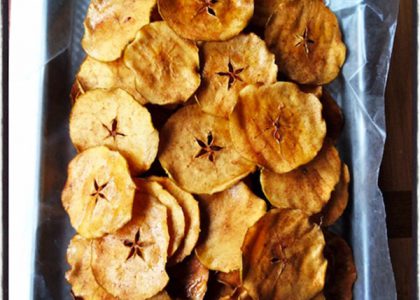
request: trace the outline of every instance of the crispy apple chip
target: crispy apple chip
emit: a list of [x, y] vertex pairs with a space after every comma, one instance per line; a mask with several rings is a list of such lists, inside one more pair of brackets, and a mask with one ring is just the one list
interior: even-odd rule
[[192, 193], [210, 194], [224, 190], [233, 185], [255, 169], [255, 165], [241, 157], [233, 148], [227, 120], [202, 112], [198, 105], [190, 105], [180, 109], [171, 116], [161, 131], [161, 141], [158, 158], [162, 166], [180, 187]]
[[283, 73], [291, 79], [302, 84], [306, 84], [321, 85], [329, 83], [337, 77], [345, 60], [346, 52], [346, 48], [342, 40], [340, 29], [336, 16], [326, 6], [323, 1], [317, 0], [306, 0], [304, 1], [286, 1], [278, 6], [268, 21], [265, 32], [265, 40], [269, 48], [276, 56], [276, 61], [279, 67], [279, 71]]
[[151, 177], [150, 180], [156, 181], [176, 199], [183, 211], [185, 219], [185, 236], [177, 250], [169, 259], [168, 264], [172, 265], [183, 261], [185, 257], [189, 256], [194, 248], [198, 240], [200, 231], [200, 213], [198, 203], [191, 194], [178, 187], [172, 180], [166, 177]]
[[156, 0], [91, 0], [84, 23], [85, 33], [82, 42], [82, 46], [88, 55], [98, 60], [105, 61], [113, 61], [119, 58], [127, 44], [134, 39], [136, 32], [145, 25], [149, 23], [152, 9], [156, 3]]
[[166, 208], [154, 196], [137, 191], [133, 208], [133, 216], [130, 222], [116, 232], [93, 241], [92, 248], [92, 260], [91, 265], [93, 273], [98, 283], [112, 295], [121, 299], [148, 299], [163, 290], [167, 283], [169, 278], [165, 270], [169, 240]]
[[267, 300], [276, 299], [311, 299], [323, 290], [327, 263], [322, 253], [325, 245], [323, 234], [318, 226], [309, 222], [307, 215], [299, 210], [281, 209], [283, 210], [274, 209], [269, 212], [248, 230], [242, 247], [243, 253], [243, 269], [242, 273], [243, 285], [253, 299]]
[[209, 0], [158, 0], [159, 11], [162, 17], [175, 32], [181, 36], [188, 39], [200, 41], [216, 41], [227, 40], [237, 35], [245, 28], [253, 13], [253, 0], [229, 0], [225, 1]]
[[122, 59], [111, 62], [102, 62], [87, 56], [81, 65], [71, 92], [71, 96], [74, 103], [79, 96], [87, 91], [94, 89], [108, 89], [121, 88], [127, 92], [137, 101], [144, 106], [148, 101], [136, 90], [135, 77], [135, 73], [126, 67]]
[[251, 85], [243, 89], [240, 93], [238, 101], [230, 118], [230, 131], [235, 148], [241, 155], [263, 167], [277, 173], [285, 173], [311, 161], [316, 155], [322, 146], [326, 131], [326, 126], [321, 114], [322, 108], [320, 101], [312, 94], [304, 93], [299, 90], [298, 86], [292, 83], [278, 82], [274, 84], [261, 86]]
[[77, 231], [81, 235], [86, 238], [96, 238], [115, 231], [120, 228], [130, 220], [132, 215], [132, 208], [135, 190], [135, 186], [131, 178], [126, 160], [118, 152], [109, 150], [105, 147], [96, 147], [87, 150], [77, 155], [70, 163], [68, 167], [68, 175], [66, 183], [62, 193], [62, 202], [63, 206], [70, 217], [71, 224]]
[[331, 198], [320, 214], [321, 218], [321, 226], [329, 226], [333, 224], [340, 218], [347, 206], [349, 197], [349, 191], [348, 191], [350, 179], [350, 174], [347, 165], [343, 163], [341, 171], [340, 180], [331, 194]]
[[237, 101], [239, 91], [249, 84], [258, 83], [272, 83], [276, 81], [277, 73], [277, 67], [274, 61], [274, 55], [269, 52], [264, 42], [256, 35], [252, 33], [248, 34], [242, 34], [224, 42], [213, 42], [205, 43], [203, 47], [204, 68], [203, 71], [203, 83], [197, 95], [200, 104], [203, 110], [208, 113], [227, 118], [232, 111]]
[[183, 211], [176, 199], [157, 182], [143, 179], [135, 179], [136, 186], [141, 192], [149, 194], [159, 200], [167, 209], [168, 216], [168, 220], [167, 220], [170, 239], [168, 249], [168, 257], [172, 256], [176, 251], [180, 245], [184, 238], [185, 232], [185, 220]]
[[99, 145], [104, 145], [113, 150], [118, 150], [126, 158], [133, 173], [140, 173], [148, 170], [155, 159], [158, 150], [159, 138], [158, 132], [153, 126], [150, 114], [147, 109], [138, 103], [126, 92], [120, 89], [110, 90], [104, 90], [99, 89], [89, 91], [79, 97], [72, 109], [70, 120], [70, 133], [71, 139], [76, 148], [80, 151]]
[[334, 141], [338, 140], [343, 129], [344, 125], [344, 117], [341, 109], [331, 95], [326, 89], [323, 89], [322, 95], [320, 98], [323, 108], [322, 113], [327, 125], [327, 136]]
[[325, 231], [325, 236], [326, 243], [325, 252], [325, 257], [327, 258], [328, 262], [325, 290], [324, 292], [327, 299], [342, 300], [352, 300], [352, 288], [357, 276], [356, 269], [351, 249], [344, 239], [333, 233]]
[[105, 291], [96, 281], [91, 270], [91, 250], [92, 240], [86, 239], [79, 235], [75, 235], [70, 242], [67, 251], [67, 261], [71, 268], [66, 273], [66, 278], [72, 287], [72, 292], [75, 297], [79, 297], [83, 299], [98, 300], [111, 300], [116, 299]]
[[207, 283], [209, 279], [209, 270], [204, 266], [200, 262], [194, 253], [181, 263], [174, 266], [168, 270], [170, 277], [170, 281], [168, 285], [168, 290], [175, 299], [196, 300], [202, 300], [206, 294], [207, 288]]
[[175, 34], [168, 26], [165, 22], [155, 22], [143, 27], [137, 34], [135, 39], [126, 49], [124, 53], [124, 62], [136, 75], [136, 88], [150, 103], [162, 105], [182, 103], [188, 100], [198, 88], [200, 84], [198, 47], [192, 42], [184, 39]]
[[261, 183], [263, 191], [267, 198], [273, 206], [280, 208], [290, 208], [299, 209], [310, 215], [320, 212], [326, 206], [337, 183], [339, 182], [341, 170], [341, 161], [337, 150], [330, 142], [326, 142], [321, 150], [315, 158], [310, 162], [288, 173], [278, 174], [265, 169], [261, 170]]
[[240, 182], [228, 190], [212, 195], [204, 195], [200, 196], [200, 207], [203, 218], [202, 234], [196, 249], [196, 254], [199, 259], [206, 267], [210, 269], [224, 272], [228, 272], [240, 269], [242, 265], [241, 261], [242, 257], [241, 248], [242, 243], [247, 230], [266, 212], [266, 203], [261, 199], [254, 195], [244, 183]]

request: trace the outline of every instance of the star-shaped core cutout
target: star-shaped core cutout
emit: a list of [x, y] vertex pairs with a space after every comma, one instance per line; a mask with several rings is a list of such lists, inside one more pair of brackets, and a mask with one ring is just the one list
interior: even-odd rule
[[212, 133], [211, 130], [208, 134], [207, 138], [207, 142], [205, 142], [197, 138], [195, 138], [195, 139], [197, 143], [201, 148], [197, 155], [194, 157], [196, 158], [203, 157], [201, 156], [208, 155], [208, 159], [212, 162], [214, 162], [214, 156], [216, 152], [220, 151], [224, 148], [222, 147], [214, 144], [214, 138]]
[[111, 137], [115, 140], [117, 136], [123, 136], [121, 137], [127, 136], [123, 133], [118, 131], [118, 122], [117, 118], [114, 118], [111, 123], [111, 128], [102, 123], [102, 126], [107, 130], [108, 134], [104, 139]]
[[154, 243], [140, 241], [140, 230], [137, 230], [136, 234], [135, 235], [134, 240], [124, 240], [124, 246], [130, 248], [129, 254], [128, 255], [126, 259], [126, 261], [133, 257], [139, 256], [142, 260], [144, 260], [143, 253], [142, 254], [143, 248], [153, 245], [152, 244]]
[[309, 38], [309, 31], [308, 27], [305, 27], [304, 33], [301, 35], [296, 35], [297, 39], [299, 40], [298, 43], [296, 43], [295, 47], [298, 47], [303, 46], [305, 50], [305, 53], [308, 55], [310, 51], [309, 46], [315, 43], [315, 41]]
[[228, 90], [230, 90], [230, 89], [236, 81], [244, 81], [240, 78], [239, 74], [243, 72], [244, 68], [235, 69], [232, 64], [230, 60], [228, 63], [228, 72], [217, 72], [216, 74], [220, 76], [226, 76], [229, 78], [228, 85]]
[[197, 15], [202, 14], [200, 13], [206, 12], [210, 15], [212, 16], [216, 16], [216, 13], [212, 7], [211, 7], [212, 5], [217, 3], [219, 1], [217, 0], [201, 0], [202, 4], [203, 3], [202, 7], [199, 8], [196, 14]]
[[94, 192], [89, 195], [95, 198], [95, 204], [97, 203], [99, 199], [103, 199], [104, 200], [109, 201], [106, 197], [103, 191], [107, 185], [109, 183], [107, 182], [105, 183], [101, 185], [100, 186], [97, 182], [95, 178], [94, 183]]

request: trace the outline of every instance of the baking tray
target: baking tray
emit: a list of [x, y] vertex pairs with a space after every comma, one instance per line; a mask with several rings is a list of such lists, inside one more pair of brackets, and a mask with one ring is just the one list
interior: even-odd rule
[[[384, 93], [396, 24], [398, 9], [398, 0], [331, 0], [326, 2], [338, 16], [348, 50], [348, 56], [341, 76], [328, 87], [343, 109], [346, 123], [339, 147], [343, 160], [349, 164], [352, 174], [351, 201], [345, 214], [333, 229], [343, 235], [352, 246], [358, 274], [358, 278], [354, 288], [354, 299], [396, 299], [395, 283], [389, 256], [383, 199], [377, 184], [380, 165], [386, 136], [384, 112]], [[75, 74], [84, 56], [79, 44], [83, 33], [82, 23], [88, 4], [86, 0], [51, 0], [46, 2], [46, 54], [43, 68], [42, 95], [43, 111], [40, 159], [38, 215], [33, 266], [33, 299], [71, 299], [69, 285], [65, 282], [64, 273], [68, 267], [65, 258], [66, 247], [74, 232], [70, 225], [68, 217], [61, 205], [60, 195], [66, 179], [67, 164], [75, 154], [69, 138], [68, 129], [68, 120], [70, 109], [69, 92]]]

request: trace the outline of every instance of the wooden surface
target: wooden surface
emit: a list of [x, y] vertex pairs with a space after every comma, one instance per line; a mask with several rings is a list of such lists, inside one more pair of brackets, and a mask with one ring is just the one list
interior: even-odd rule
[[387, 213], [387, 222], [390, 250], [397, 286], [398, 299], [414, 299], [412, 292], [414, 262], [413, 253], [412, 208], [414, 207], [412, 199], [414, 166], [413, 155], [414, 144], [413, 127], [414, 108], [413, 103], [415, 62], [416, 48], [415, 50], [416, 40], [414, 34], [414, 23], [413, 0], [400, 0], [400, 10], [398, 24], [386, 94], [387, 139], [380, 176], [380, 186], [383, 191]]

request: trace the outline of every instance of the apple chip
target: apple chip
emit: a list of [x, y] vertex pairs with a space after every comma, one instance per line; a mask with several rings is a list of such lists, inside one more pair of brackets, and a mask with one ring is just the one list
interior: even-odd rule
[[160, 138], [161, 142], [158, 157], [162, 166], [180, 187], [192, 193], [210, 194], [224, 190], [233, 185], [255, 169], [255, 165], [244, 159], [233, 149], [227, 120], [202, 112], [198, 105], [190, 105], [182, 108], [172, 115], [162, 129]]
[[207, 284], [209, 277], [209, 270], [204, 266], [200, 262], [194, 254], [193, 254], [181, 263], [175, 266], [168, 270], [168, 272], [170, 275], [170, 280], [168, 289], [171, 295], [175, 296], [175, 299], [196, 300], [202, 300], [206, 294], [207, 288]]
[[166, 177], [151, 177], [150, 180], [156, 181], [176, 199], [183, 211], [185, 219], [185, 236], [177, 250], [169, 259], [168, 264], [172, 265], [180, 262], [184, 260], [184, 258], [191, 254], [197, 242], [200, 231], [200, 213], [198, 203], [191, 194], [178, 187], [172, 180]]
[[323, 290], [327, 263], [323, 255], [325, 243], [322, 231], [318, 226], [309, 222], [308, 216], [299, 210], [282, 209], [284, 210], [273, 209], [248, 230], [242, 247], [243, 253], [243, 269], [242, 273], [243, 285], [253, 299], [267, 300], [276, 299], [311, 299]]
[[344, 126], [344, 117], [341, 109], [331, 95], [327, 90], [323, 89], [322, 95], [320, 98], [323, 108], [322, 112], [327, 126], [327, 136], [335, 141], [339, 138]]
[[126, 158], [133, 173], [140, 173], [148, 170], [155, 159], [158, 150], [159, 138], [158, 132], [153, 126], [150, 114], [147, 109], [138, 103], [126, 92], [120, 89], [110, 90], [104, 90], [99, 89], [89, 91], [79, 97], [72, 109], [70, 120], [70, 133], [71, 139], [76, 148], [80, 151], [99, 145], [104, 145], [113, 150], [118, 150]]
[[136, 75], [136, 88], [150, 103], [162, 105], [182, 103], [186, 101], [190, 98], [200, 85], [199, 62], [198, 48], [192, 41], [185, 40], [174, 33], [165, 22], [155, 22], [143, 27], [137, 34], [135, 40], [131, 43], [127, 47], [124, 53], [124, 62]]
[[130, 222], [116, 232], [93, 241], [92, 248], [92, 260], [91, 265], [93, 273], [98, 283], [112, 295], [121, 299], [148, 299], [163, 290], [169, 279], [165, 269], [169, 240], [166, 208], [154, 196], [137, 191], [133, 208], [133, 216]]
[[269, 48], [276, 56], [276, 61], [279, 67], [279, 70], [292, 80], [302, 84], [323, 85], [329, 83], [337, 77], [345, 60], [346, 52], [346, 48], [342, 40], [340, 29], [336, 16], [326, 6], [323, 1], [317, 0], [306, 0], [304, 1], [286, 1], [278, 6], [268, 21], [265, 32], [265, 40]]
[[269, 52], [264, 42], [256, 35], [251, 33], [249, 34], [242, 34], [224, 42], [213, 42], [205, 43], [203, 47], [204, 68], [203, 71], [203, 84], [197, 95], [199, 103], [204, 111], [215, 115], [228, 118], [236, 103], [240, 90], [249, 84], [256, 83], [272, 83], [276, 81], [277, 73], [277, 67], [274, 61], [274, 55]]
[[91, 270], [91, 250], [92, 240], [86, 239], [79, 235], [75, 235], [70, 242], [67, 251], [67, 261], [71, 268], [66, 273], [66, 278], [72, 287], [72, 292], [75, 297], [79, 297], [83, 299], [100, 300], [109, 300], [116, 299], [105, 291], [96, 281]]
[[183, 211], [181, 207], [175, 198], [168, 192], [157, 182], [143, 179], [135, 179], [136, 187], [142, 192], [147, 193], [159, 200], [167, 209], [168, 217], [168, 227], [170, 239], [168, 249], [168, 255], [169, 257], [173, 255], [180, 245], [184, 237], [185, 233], [185, 220]]
[[225, 272], [233, 271], [241, 268], [241, 258], [242, 260], [241, 246], [248, 228], [254, 224], [266, 211], [266, 203], [261, 199], [254, 195], [244, 183], [240, 182], [228, 190], [212, 195], [204, 195], [200, 196], [200, 207], [203, 217], [202, 235], [196, 248], [196, 254], [200, 261], [209, 269]]
[[162, 17], [175, 32], [181, 36], [188, 39], [200, 41], [216, 41], [227, 40], [237, 35], [245, 28], [252, 16], [254, 7], [253, 0], [229, 0], [225, 1], [209, 0], [158, 0], [159, 11]]
[[278, 5], [287, 1], [295, 1], [293, 0], [254, 0], [254, 14], [251, 20], [251, 23], [259, 27], [265, 27], [271, 15], [275, 12]]
[[238, 101], [230, 118], [230, 131], [235, 148], [241, 155], [263, 167], [277, 173], [285, 173], [311, 161], [316, 155], [322, 146], [326, 131], [326, 126], [321, 114], [322, 108], [320, 101], [312, 94], [301, 92], [296, 84], [284, 82], [278, 82], [274, 84], [261, 86], [251, 85], [243, 89], [240, 93]]
[[91, 0], [84, 23], [85, 33], [82, 42], [82, 46], [86, 52], [90, 56], [102, 61], [113, 61], [119, 58], [127, 44], [134, 39], [136, 32], [145, 25], [149, 23], [152, 9], [156, 5], [156, 0]]
[[343, 213], [347, 206], [348, 202], [349, 194], [348, 190], [350, 179], [350, 174], [347, 165], [343, 163], [340, 177], [340, 181], [339, 181], [331, 195], [331, 198], [326, 205], [320, 215], [321, 217], [321, 226], [329, 226], [335, 223]]
[[68, 175], [66, 183], [62, 193], [62, 202], [63, 206], [70, 217], [71, 224], [77, 231], [81, 235], [86, 238], [96, 238], [108, 233], [113, 232], [120, 228], [131, 219], [135, 187], [129, 172], [127, 162], [118, 152], [109, 150], [105, 147], [96, 147], [87, 150], [77, 155], [70, 163], [68, 167]]
[[127, 92], [138, 102], [144, 106], [148, 101], [136, 90], [135, 78], [135, 74], [124, 64], [122, 58], [112, 62], [102, 62], [94, 59], [88, 56], [85, 59], [80, 68], [71, 92], [71, 96], [74, 103], [79, 96], [87, 91], [94, 89], [108, 89], [121, 88]]
[[[299, 86], [302, 92], [309, 93], [314, 94], [317, 98], [321, 100], [322, 95], [324, 90], [322, 86], [315, 86], [301, 85]], [[290, 1], [295, 1], [293, 0], [292, 0]]]
[[329, 299], [340, 300], [352, 300], [352, 288], [357, 276], [356, 269], [353, 258], [352, 251], [344, 239], [333, 233], [325, 231], [324, 233], [326, 242], [325, 255], [328, 261], [328, 265], [324, 295]]
[[320, 212], [327, 204], [336, 185], [339, 182], [341, 170], [341, 161], [337, 150], [330, 142], [326, 142], [321, 150], [315, 158], [310, 162], [288, 173], [278, 174], [265, 169], [261, 170], [261, 183], [263, 191], [267, 198], [273, 206], [280, 208], [291, 208], [300, 209], [309, 215]]
[[218, 294], [213, 298], [221, 300], [230, 300], [234, 299], [241, 300], [252, 300], [247, 291], [243, 288], [242, 284], [241, 275], [239, 270], [236, 270], [229, 273], [218, 272], [215, 276], [218, 283], [218, 285], [215, 292]]

